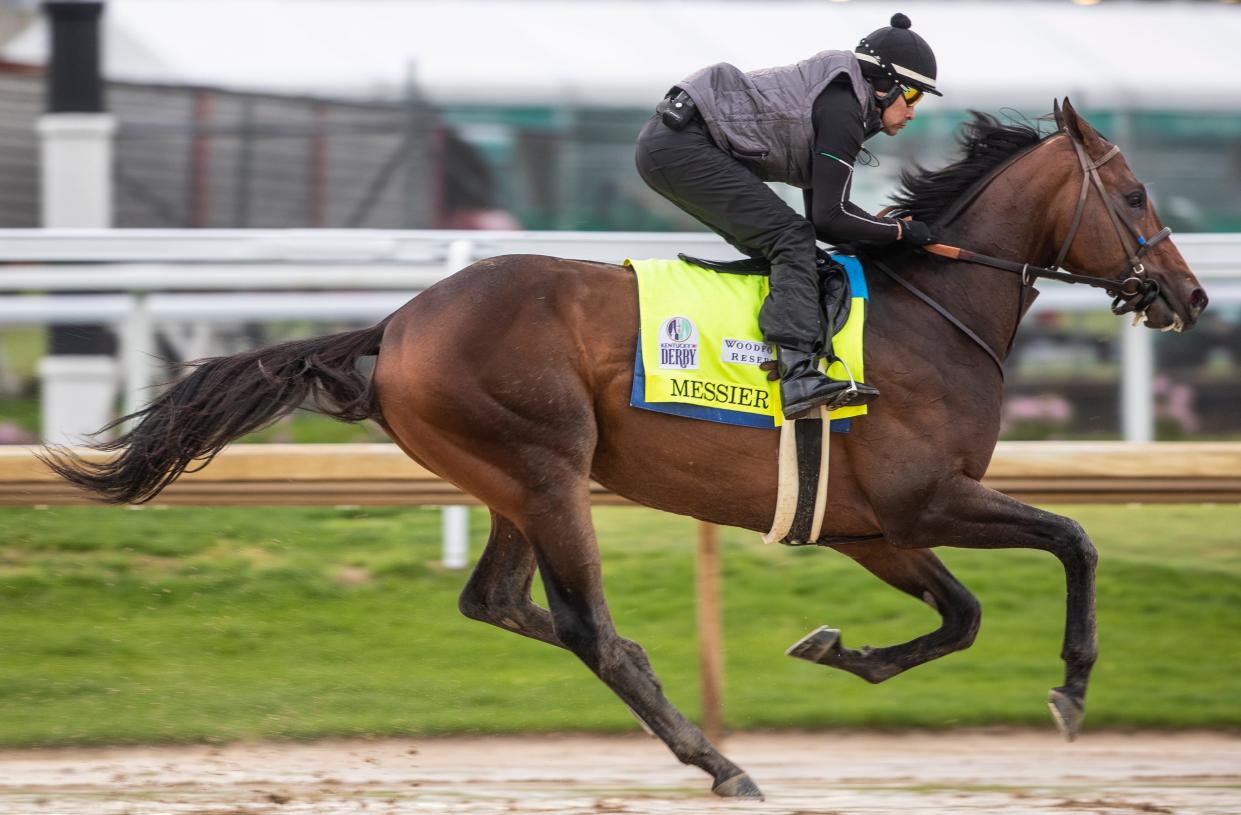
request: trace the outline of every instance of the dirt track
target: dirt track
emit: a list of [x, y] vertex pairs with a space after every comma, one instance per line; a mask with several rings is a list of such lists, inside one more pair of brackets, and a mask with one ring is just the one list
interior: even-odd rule
[[810, 815], [814, 813], [1100, 813], [1108, 815], [1131, 813], [1241, 813], [1241, 737], [1212, 734], [1088, 734], [1077, 744], [1065, 745], [1052, 733], [740, 735], [729, 739], [726, 752], [753, 775], [768, 797], [764, 804], [727, 802], [708, 795], [706, 776], [676, 763], [660, 744], [644, 737], [531, 737], [240, 745], [224, 747], [148, 748], [0, 752], [0, 813], [148, 815], [167, 813], [206, 815], [381, 813], [654, 813], [753, 812], [768, 815]]

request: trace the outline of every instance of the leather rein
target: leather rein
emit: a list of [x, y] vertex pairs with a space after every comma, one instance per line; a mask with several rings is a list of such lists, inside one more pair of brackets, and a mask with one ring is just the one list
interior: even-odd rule
[[[954, 260], [977, 264], [1021, 275], [1017, 321], [1005, 351], [1005, 357], [1011, 347], [1026, 304], [1026, 293], [1041, 278], [1101, 288], [1114, 298], [1110, 309], [1117, 315], [1135, 312], [1141, 316], [1160, 293], [1159, 283], [1146, 275], [1142, 258], [1151, 248], [1171, 236], [1171, 228], [1165, 227], [1147, 240], [1125, 222], [1107, 193], [1098, 169], [1120, 153], [1119, 146], [1114, 146], [1097, 160], [1091, 160], [1082, 144], [1066, 130], [1061, 129], [1074, 148], [1083, 173], [1082, 183], [1075, 212], [1067, 235], [1052, 265], [1048, 267], [1016, 262], [945, 244], [930, 244], [921, 248], [930, 253]], [[1127, 257], [1129, 276], [1121, 280], [1084, 275], [1061, 270], [1061, 264], [1068, 253], [1080, 227], [1092, 183], [1098, 191]], [[872, 263], [885, 274], [935, 310], [982, 348], [995, 363], [1003, 376], [1002, 358], [994, 349], [935, 300], [879, 261], [872, 259]], [[986, 187], [1015, 161], [1027, 155], [1026, 150], [1004, 163], [958, 202], [938, 224], [942, 227], [955, 219], [981, 194]]]

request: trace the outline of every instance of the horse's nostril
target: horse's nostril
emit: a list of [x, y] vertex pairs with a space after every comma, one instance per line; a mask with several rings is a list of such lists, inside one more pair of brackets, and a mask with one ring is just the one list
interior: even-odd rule
[[1209, 302], [1209, 299], [1204, 290], [1200, 288], [1194, 289], [1189, 298], [1189, 305], [1191, 309], [1198, 313], [1205, 309]]

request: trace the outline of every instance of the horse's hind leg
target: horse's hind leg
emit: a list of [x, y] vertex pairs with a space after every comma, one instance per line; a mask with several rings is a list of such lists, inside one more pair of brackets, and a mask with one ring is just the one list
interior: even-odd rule
[[881, 682], [915, 666], [969, 647], [973, 642], [981, 621], [981, 609], [975, 598], [950, 572], [934, 553], [928, 550], [900, 550], [881, 539], [833, 547], [855, 560], [880, 579], [928, 604], [940, 614], [942, 623], [937, 630], [902, 644], [880, 648], [847, 649], [841, 644], [839, 631], [825, 627], [812, 632], [789, 649], [789, 655], [848, 671], [871, 683]]
[[[459, 609], [463, 615], [558, 647], [566, 647], [556, 635], [550, 613], [533, 602], [531, 590], [536, 563], [532, 548], [513, 523], [493, 510], [491, 533], [486, 547], [471, 577], [459, 598]], [[639, 715], [630, 710], [647, 734], [654, 735]]]
[[666, 699], [641, 646], [617, 635], [604, 597], [598, 550], [590, 517], [588, 483], [583, 474], [549, 474], [545, 483], [566, 486], [528, 497], [524, 510], [515, 521], [534, 550], [548, 599], [553, 626], [557, 638], [578, 657], [627, 704], [655, 735], [662, 739], [681, 762], [698, 766], [713, 777], [713, 791], [723, 796], [758, 798], [762, 795], [746, 773], [719, 753], [698, 729]]
[[560, 647], [565, 646], [556, 635], [550, 613], [534, 603], [531, 597], [531, 588], [536, 565], [533, 549], [513, 523], [493, 510], [491, 533], [485, 549], [459, 599], [459, 610], [467, 617], [484, 622]]

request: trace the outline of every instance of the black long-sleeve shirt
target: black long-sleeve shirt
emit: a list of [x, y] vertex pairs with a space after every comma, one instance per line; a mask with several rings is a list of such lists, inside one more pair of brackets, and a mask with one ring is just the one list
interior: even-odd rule
[[818, 240], [828, 243], [859, 241], [889, 244], [898, 238], [900, 231], [895, 219], [873, 216], [849, 201], [855, 161], [865, 139], [877, 132], [876, 122], [864, 123], [862, 110], [846, 76], [841, 76], [826, 87], [815, 100], [813, 107], [815, 138], [811, 188], [804, 191], [807, 217], [813, 222]]

